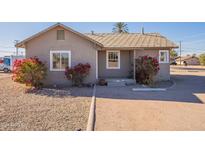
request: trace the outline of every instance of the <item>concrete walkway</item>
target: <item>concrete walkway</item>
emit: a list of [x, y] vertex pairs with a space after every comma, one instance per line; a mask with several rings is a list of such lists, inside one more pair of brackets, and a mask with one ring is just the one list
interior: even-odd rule
[[101, 87], [97, 87], [96, 96], [97, 96], [96, 103], [96, 119], [95, 130], [205, 130], [205, 104], [202, 103], [205, 102], [205, 68], [187, 67], [174, 67], [171, 69], [172, 77], [176, 82], [176, 86], [169, 90], [164, 92], [132, 92], [131, 87], [113, 88]]

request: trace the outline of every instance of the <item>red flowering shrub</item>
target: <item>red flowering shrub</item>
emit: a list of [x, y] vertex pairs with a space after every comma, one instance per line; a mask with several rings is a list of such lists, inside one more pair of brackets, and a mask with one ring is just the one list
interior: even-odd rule
[[42, 86], [42, 80], [45, 79], [46, 75], [47, 68], [46, 68], [45, 64], [41, 62], [38, 58], [34, 57], [35, 58], [30, 58], [21, 60], [17, 60], [14, 62], [13, 69], [13, 74], [12, 79], [16, 82], [23, 83], [27, 85], [27, 86], [31, 86], [36, 88], [40, 88], [38, 87]]
[[68, 80], [71, 80], [73, 85], [76, 86], [81, 86], [85, 77], [88, 75], [91, 68], [90, 64], [86, 63], [86, 64], [79, 63], [79, 64], [75, 66], [72, 68], [67, 67], [65, 70], [65, 75]]
[[159, 64], [157, 59], [152, 57], [144, 56], [142, 57], [138, 57], [140, 58], [136, 59], [136, 81], [140, 83], [147, 84], [149, 85], [153, 83], [154, 79], [154, 76], [158, 73], [159, 69]]

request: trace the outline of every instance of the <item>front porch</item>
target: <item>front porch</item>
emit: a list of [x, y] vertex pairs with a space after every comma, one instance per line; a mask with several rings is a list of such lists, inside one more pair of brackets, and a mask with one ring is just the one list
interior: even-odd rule
[[[122, 83], [123, 85], [123, 82], [128, 84], [133, 82], [136, 83], [135, 80], [135, 59], [141, 56], [150, 54], [151, 53], [143, 50], [145, 49], [139, 49], [137, 50], [112, 50], [102, 51], [98, 51], [97, 56], [98, 60], [97, 61], [97, 79], [105, 79], [113, 83]], [[109, 66], [110, 64], [110, 68]]]
[[[118, 79], [125, 79], [130, 78], [134, 79], [133, 74], [133, 54], [134, 54], [133, 50], [110, 50], [104, 51], [106, 50], [99, 50], [98, 53], [97, 58], [98, 56], [98, 63], [97, 61], [98, 66], [98, 70], [97, 74], [98, 79], [107, 79], [111, 78]], [[111, 53], [109, 52], [113, 52], [113, 54]]]
[[[123, 85], [126, 83], [125, 80], [128, 81], [132, 79], [132, 82], [136, 80], [136, 75], [135, 68], [136, 64], [135, 63], [137, 58], [143, 56], [149, 56], [157, 58], [159, 61], [159, 52], [162, 52], [162, 51], [163, 50], [155, 49], [151, 50], [140, 48], [141, 49], [129, 50], [101, 50], [97, 52], [97, 73], [96, 78], [99, 79], [110, 79], [111, 85], [114, 81], [114, 85], [118, 83]], [[164, 58], [168, 60], [165, 62], [159, 63], [160, 70], [159, 71], [155, 78], [156, 81], [165, 81], [170, 80], [170, 75], [169, 54], [168, 50], [164, 50], [163, 52], [164, 52], [168, 53], [166, 58]]]

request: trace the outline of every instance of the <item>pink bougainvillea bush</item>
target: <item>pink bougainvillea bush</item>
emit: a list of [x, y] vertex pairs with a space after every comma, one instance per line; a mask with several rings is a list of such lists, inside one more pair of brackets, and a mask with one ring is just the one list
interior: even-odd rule
[[90, 64], [87, 63], [85, 64], [80, 63], [78, 64], [72, 68], [66, 67], [65, 71], [65, 75], [68, 80], [71, 80], [73, 85], [76, 86], [82, 86], [83, 82], [83, 81], [87, 76], [89, 73], [91, 68]]
[[143, 84], [147, 84], [149, 85], [153, 84], [154, 80], [154, 76], [157, 75], [157, 74], [159, 70], [159, 64], [157, 59], [152, 57], [147, 56], [143, 56], [136, 59], [136, 81]]
[[38, 58], [34, 57], [35, 58], [29, 58], [21, 60], [17, 60], [14, 62], [13, 69], [13, 74], [12, 79], [16, 82], [22, 83], [32, 87], [39, 88], [43, 85], [42, 82], [43, 79], [45, 79], [47, 73], [47, 69], [44, 63], [41, 62]]

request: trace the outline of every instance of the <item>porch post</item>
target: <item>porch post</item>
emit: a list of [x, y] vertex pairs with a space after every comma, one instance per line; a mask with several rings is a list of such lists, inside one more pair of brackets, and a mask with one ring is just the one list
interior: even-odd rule
[[136, 72], [135, 68], [136, 62], [135, 63], [136, 54], [136, 50], [132, 51], [134, 52], [133, 55], [133, 77], [135, 81], [136, 79]]
[[98, 80], [98, 50], [96, 50], [96, 80]]

